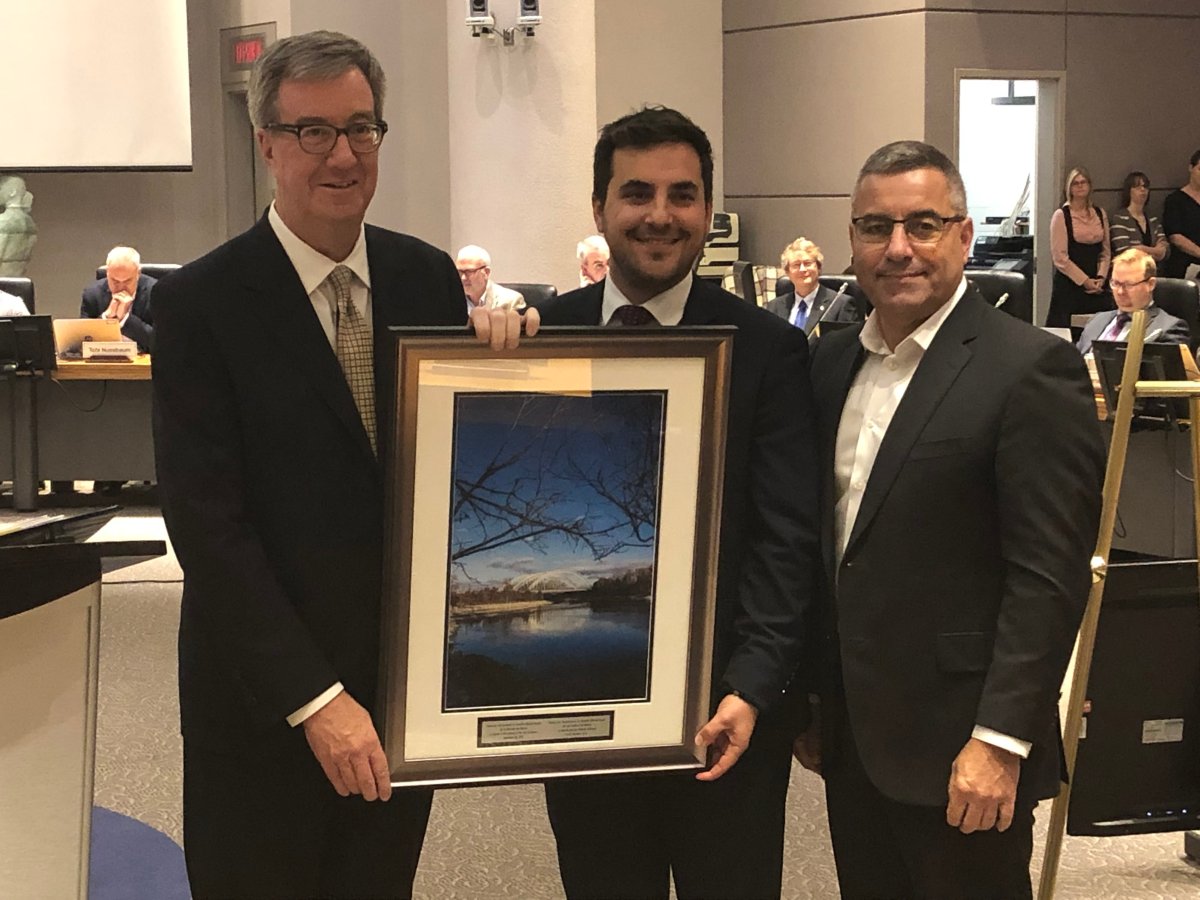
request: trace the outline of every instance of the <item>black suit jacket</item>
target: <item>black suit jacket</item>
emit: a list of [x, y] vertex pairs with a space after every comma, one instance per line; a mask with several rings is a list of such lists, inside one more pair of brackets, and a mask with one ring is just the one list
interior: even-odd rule
[[[155, 347], [154, 334], [154, 321], [151, 308], [151, 290], [158, 280], [143, 274], [138, 279], [137, 290], [128, 316], [121, 330], [124, 337], [135, 341], [142, 352], [152, 353]], [[100, 279], [84, 288], [81, 300], [80, 314], [82, 318], [100, 318], [110, 305], [112, 294], [106, 279]]]
[[[833, 521], [836, 434], [849, 388], [865, 356], [857, 327], [830, 334], [816, 346], [812, 372], [822, 440], [824, 546], [829, 602], [824, 696], [840, 715], [825, 716], [826, 721], [849, 721], [865, 770], [884, 795], [908, 804], [944, 805], [951, 765], [977, 724], [1032, 743], [1031, 755], [1022, 765], [1017, 796], [1029, 801], [1055, 795], [1062, 771], [1056, 700], [1090, 585], [1089, 563], [1098, 528], [1104, 455], [1089, 379], [1076, 349], [991, 307], [970, 287], [927, 349], [883, 439], [840, 566], [835, 569]], [[826, 735], [836, 753], [837, 735]]]
[[[1145, 330], [1146, 337], [1155, 343], [1186, 344], [1190, 343], [1190, 331], [1187, 322], [1168, 313], [1158, 305], [1152, 305], [1147, 308], [1148, 319]], [[1077, 345], [1081, 353], [1087, 353], [1091, 348], [1092, 343], [1107, 331], [1120, 310], [1108, 310], [1095, 314], [1085, 325]]]
[[[154, 292], [159, 334], [154, 376], [156, 457], [164, 517], [185, 575], [179, 639], [181, 721], [185, 736], [227, 745], [286, 730], [285, 718], [337, 681], [370, 710], [376, 690], [382, 570], [383, 488], [380, 469], [335, 356], [296, 273], [265, 217], [252, 229], [164, 279]], [[462, 288], [448, 255], [414, 238], [367, 226], [366, 239], [371, 281], [381, 459], [386, 446], [391, 403], [383, 336], [388, 325], [462, 325]], [[208, 312], [214, 295], [238, 311], [236, 328]]]
[[[696, 278], [686, 303], [681, 325], [736, 325], [732, 357], [714, 634], [713, 705], [729, 690], [737, 690], [760, 709], [775, 706], [796, 665], [814, 594], [817, 560], [817, 476], [811, 392], [806, 370], [808, 342], [799, 330], [712, 285]], [[545, 325], [600, 325], [604, 285], [603, 281], [550, 299], [538, 307]], [[621, 328], [605, 330], [619, 341]]]
[[[813, 305], [809, 312], [804, 329], [806, 334], [811, 335], [819, 321], [841, 321], [856, 322], [863, 320], [852, 302], [849, 293], [844, 291], [840, 296], [837, 292], [823, 285], [819, 285]], [[764, 307], [768, 311], [786, 320], [790, 320], [797, 298], [793, 291], [768, 300]]]

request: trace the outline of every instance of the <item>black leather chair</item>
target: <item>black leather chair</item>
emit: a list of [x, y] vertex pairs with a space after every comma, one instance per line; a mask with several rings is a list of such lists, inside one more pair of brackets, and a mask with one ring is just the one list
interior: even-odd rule
[[775, 289], [775, 296], [778, 297], [784, 294], [794, 292], [794, 286], [790, 279], [787, 275], [782, 275], [777, 278]]
[[0, 290], [18, 297], [22, 299], [28, 311], [31, 315], [35, 314], [35, 293], [34, 284], [31, 279], [23, 277], [0, 277]]
[[968, 280], [976, 286], [987, 302], [995, 306], [1002, 296], [1008, 295], [999, 309], [1027, 323], [1032, 323], [1033, 315], [1032, 295], [1029, 281], [1022, 273], [1004, 270], [967, 268], [964, 272]]
[[1153, 296], [1155, 303], [1168, 313], [1187, 322], [1191, 336], [1189, 343], [1190, 348], [1195, 351], [1200, 340], [1200, 288], [1195, 281], [1183, 279], [1163, 278], [1156, 278], [1156, 284]]
[[557, 289], [554, 285], [541, 283], [501, 283], [503, 287], [520, 292], [528, 305], [536, 307], [557, 295]]
[[[142, 263], [140, 267], [141, 273], [157, 280], [174, 271], [180, 268], [180, 264], [170, 264]], [[107, 266], [101, 266], [96, 269], [96, 278], [101, 279], [106, 277]]]

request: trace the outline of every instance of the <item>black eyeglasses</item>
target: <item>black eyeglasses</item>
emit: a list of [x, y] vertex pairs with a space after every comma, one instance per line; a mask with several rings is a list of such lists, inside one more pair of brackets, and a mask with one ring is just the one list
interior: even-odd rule
[[913, 213], [902, 219], [895, 219], [880, 215], [868, 215], [852, 218], [852, 223], [856, 237], [865, 243], [886, 243], [891, 240], [895, 225], [902, 225], [909, 240], [916, 243], [929, 244], [938, 242], [950, 224], [966, 221], [967, 215], [958, 215], [945, 217], [929, 212]]
[[275, 123], [265, 126], [267, 130], [285, 132], [295, 135], [302, 150], [315, 155], [329, 153], [334, 147], [340, 135], [345, 135], [351, 149], [359, 153], [371, 153], [377, 151], [388, 128], [387, 123], [381, 120], [376, 122], [356, 122], [344, 128], [340, 128], [326, 124], [308, 124], [300, 125]]
[[1115, 280], [1110, 281], [1110, 285], [1113, 290], [1123, 291], [1132, 289], [1134, 287], [1148, 282], [1151, 278], [1147, 277], [1140, 280], [1131, 282], [1127, 282]]

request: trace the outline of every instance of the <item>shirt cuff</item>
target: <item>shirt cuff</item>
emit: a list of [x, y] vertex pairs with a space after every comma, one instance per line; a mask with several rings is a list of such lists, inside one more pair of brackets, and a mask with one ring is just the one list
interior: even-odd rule
[[984, 742], [1016, 754], [1023, 759], [1027, 759], [1032, 746], [1030, 742], [1024, 741], [1014, 737], [997, 732], [984, 726], [977, 725], [973, 727], [972, 737]]
[[344, 690], [342, 683], [338, 682], [288, 716], [286, 720], [289, 726], [296, 727], [325, 706]]

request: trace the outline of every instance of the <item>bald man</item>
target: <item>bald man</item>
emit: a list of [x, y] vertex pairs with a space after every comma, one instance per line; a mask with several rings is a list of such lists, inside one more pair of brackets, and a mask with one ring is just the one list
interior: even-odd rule
[[106, 260], [106, 276], [87, 286], [82, 293], [80, 317], [106, 319], [120, 322], [122, 336], [136, 342], [141, 352], [150, 353], [154, 347], [154, 334], [150, 295], [156, 279], [140, 274], [140, 254], [132, 247], [117, 246], [110, 251]]
[[466, 297], [468, 318], [473, 309], [524, 309], [526, 305], [524, 298], [520, 293], [493, 282], [490, 277], [491, 273], [491, 256], [484, 248], [474, 245], [468, 245], [459, 250], [456, 259], [456, 266]]

